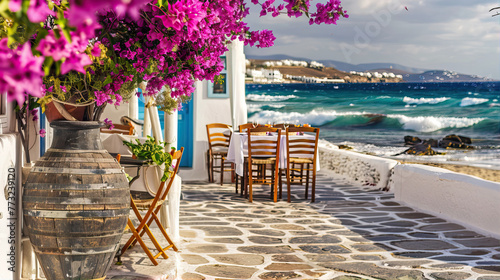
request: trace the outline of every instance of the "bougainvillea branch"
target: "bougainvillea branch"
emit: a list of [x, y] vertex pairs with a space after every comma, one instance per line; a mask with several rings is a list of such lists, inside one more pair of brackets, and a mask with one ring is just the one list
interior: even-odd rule
[[[82, 102], [95, 101], [97, 106], [109, 104], [119, 105], [140, 82], [147, 82], [146, 94], [155, 95], [165, 87], [173, 98], [189, 96], [194, 90], [194, 80], [212, 80], [224, 68], [220, 56], [228, 50], [227, 45], [233, 40], [240, 40], [249, 46], [270, 47], [276, 39], [270, 30], [251, 31], [244, 19], [250, 13], [245, 0], [110, 0], [106, 1], [100, 0], [10, 0], [7, 5], [0, 5], [1, 24], [0, 39], [0, 91], [7, 94], [8, 99], [22, 103], [27, 95], [41, 98], [40, 103], [48, 102], [47, 98], [53, 96], [71, 102]], [[269, 0], [263, 1], [251, 0], [252, 4], [261, 5], [261, 16], [271, 13], [273, 17], [285, 13], [290, 17], [307, 16], [310, 24], [334, 24], [342, 17], [348, 17], [339, 0], [329, 0], [324, 3], [316, 3], [316, 11], [311, 11], [311, 0]]]

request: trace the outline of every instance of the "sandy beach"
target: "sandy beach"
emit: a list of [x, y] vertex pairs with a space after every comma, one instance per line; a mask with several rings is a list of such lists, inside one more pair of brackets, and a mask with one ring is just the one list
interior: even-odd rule
[[421, 164], [426, 165], [433, 166], [446, 169], [459, 173], [471, 175], [487, 180], [496, 182], [500, 182], [500, 170], [497, 170], [472, 166], [464, 165], [451, 164], [441, 163], [434, 163], [418, 162], [404, 161], [400, 161], [401, 163], [410, 164]]

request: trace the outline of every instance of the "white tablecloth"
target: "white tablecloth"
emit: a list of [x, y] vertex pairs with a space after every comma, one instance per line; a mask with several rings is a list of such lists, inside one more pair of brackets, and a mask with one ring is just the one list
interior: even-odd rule
[[[232, 135], [228, 150], [227, 161], [235, 163], [235, 171], [239, 176], [243, 176], [243, 170], [244, 158], [248, 156], [248, 137], [247, 133], [239, 133], [235, 132]], [[286, 168], [287, 159], [286, 144], [286, 135], [282, 134], [280, 141], [280, 157], [279, 168]], [[275, 136], [266, 136], [268, 135], [256, 136], [252, 135], [252, 139], [269, 139], [269, 137], [277, 137]], [[316, 156], [316, 168], [318, 172], [320, 169], [319, 156]], [[314, 139], [314, 137], [309, 135], [297, 136], [290, 136], [291, 139], [301, 137], [305, 137], [309, 138]]]
[[[160, 211], [160, 220], [163, 226], [166, 227], [170, 237], [175, 241], [179, 241], [179, 214], [181, 190], [182, 180], [180, 176], [176, 175], [168, 194], [166, 203], [163, 204]], [[123, 141], [135, 141], [135, 139], [139, 139], [143, 143], [148, 139], [145, 137], [139, 137], [131, 135], [111, 134], [101, 133], [101, 139], [104, 149], [111, 153], [118, 153], [124, 156], [131, 156], [132, 154], [128, 147], [123, 144]], [[147, 192], [148, 191], [145, 185], [145, 180], [146, 176], [141, 172], [139, 179], [134, 182], [131, 187], [131, 190], [143, 191]], [[150, 186], [158, 184], [159, 180], [151, 179], [153, 175], [154, 169], [149, 167], [146, 175], [149, 179], [148, 183]], [[128, 174], [133, 177], [136, 175], [137, 167], [125, 168], [125, 170]]]

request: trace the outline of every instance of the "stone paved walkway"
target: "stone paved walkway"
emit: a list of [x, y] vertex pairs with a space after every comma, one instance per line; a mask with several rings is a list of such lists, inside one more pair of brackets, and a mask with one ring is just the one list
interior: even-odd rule
[[183, 279], [332, 279], [340, 280], [361, 279], [445, 279], [453, 280], [472, 279], [487, 280], [500, 279], [500, 241], [477, 233], [458, 225], [399, 204], [394, 201], [392, 194], [379, 191], [370, 191], [333, 179], [323, 172], [318, 175], [316, 204], [303, 201], [303, 189], [292, 189], [293, 203], [282, 202], [272, 203], [265, 191], [268, 187], [256, 191], [253, 204], [234, 193], [234, 187], [203, 183], [184, 185], [180, 219], [182, 240], [179, 244], [181, 265], [179, 273]]

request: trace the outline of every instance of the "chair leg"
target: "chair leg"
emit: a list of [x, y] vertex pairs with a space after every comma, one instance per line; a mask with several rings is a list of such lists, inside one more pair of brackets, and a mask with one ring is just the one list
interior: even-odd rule
[[309, 174], [310, 176], [309, 169], [309, 163], [307, 163], [306, 175], [305, 180], [306, 185], [305, 186], [305, 198], [307, 201], [308, 197], [309, 181]]
[[250, 167], [248, 174], [248, 181], [249, 187], [248, 192], [249, 202], [253, 202], [253, 181], [252, 174], [252, 170]]
[[234, 183], [235, 181], [236, 176], [235, 169], [235, 164], [233, 163], [231, 163], [231, 182]]
[[220, 161], [221, 161], [220, 174], [220, 185], [223, 186], [224, 170], [224, 158], [222, 155]]
[[209, 151], [207, 151], [206, 156], [206, 165], [208, 177], [208, 182], [212, 181], [211, 180], [210, 167]]
[[245, 164], [244, 167], [244, 171], [242, 180], [241, 191], [241, 195], [245, 197], [249, 196], [248, 195], [248, 164]]
[[178, 249], [174, 243], [171, 239], [161, 223], [157, 215], [153, 212], [152, 216], [151, 221], [154, 219], [163, 235], [169, 244], [170, 245], [162, 249], [162, 250], [166, 250], [170, 248], [173, 248], [174, 251], [178, 251]]
[[282, 197], [282, 169], [279, 169], [279, 198], [281, 201]]
[[236, 179], [235, 177], [235, 193], [238, 194], [238, 182], [239, 180], [238, 175], [235, 175]]
[[[133, 224], [129, 218], [128, 220], [128, 224], [133, 234], [133, 235], [131, 238], [135, 237], [138, 241], [140, 244], [140, 245], [154, 265], [156, 266], [159, 264], [158, 263], [147, 247], [143, 240], [140, 237]], [[126, 246], [124, 246], [121, 252], [121, 255], [125, 254], [124, 253], [128, 248], [129, 245], [131, 245], [127, 242]]]
[[315, 201], [315, 192], [316, 176], [316, 169], [314, 165], [315, 164], [313, 164], [312, 187], [311, 192], [312, 190], [311, 197], [311, 202], [314, 203]]
[[274, 202], [277, 202], [277, 190], [279, 177], [279, 169], [277, 165], [278, 164], [277, 162], [274, 166], [273, 174], [272, 175], [273, 199]]
[[286, 172], [287, 176], [287, 202], [291, 203], [291, 177], [290, 179], [291, 173], [290, 168], [287, 168]]

